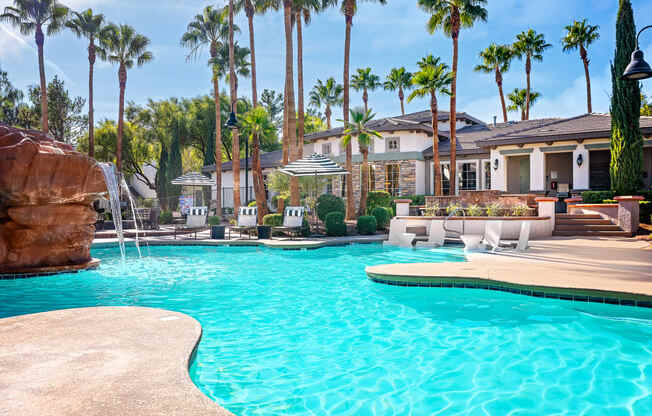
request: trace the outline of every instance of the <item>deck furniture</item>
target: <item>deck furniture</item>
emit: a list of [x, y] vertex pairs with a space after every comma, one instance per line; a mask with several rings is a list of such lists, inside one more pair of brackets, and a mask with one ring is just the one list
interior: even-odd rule
[[237, 225], [229, 228], [229, 239], [231, 239], [231, 231], [237, 231], [241, 236], [245, 231], [247, 234], [249, 239], [251, 239], [251, 235], [253, 231], [257, 230], [257, 224], [258, 214], [257, 207], [240, 207], [238, 211]]
[[443, 227], [443, 220], [434, 220], [430, 222], [428, 234], [428, 241], [416, 241], [416, 247], [420, 247], [424, 248], [429, 247], [440, 247], [444, 245], [445, 239], [445, 231]]
[[301, 231], [303, 224], [303, 220], [305, 213], [305, 207], [290, 207], [285, 207], [283, 222], [283, 226], [272, 227], [272, 232], [276, 231], [290, 235], [290, 239], [298, 235]]
[[185, 224], [175, 225], [174, 232], [174, 239], [176, 239], [177, 234], [189, 233], [194, 233], [194, 238], [197, 239], [197, 232], [202, 231], [206, 228], [207, 224], [207, 219], [208, 207], [191, 207], [187, 215]]
[[416, 237], [416, 233], [407, 233], [407, 223], [404, 221], [392, 220], [390, 223], [390, 227], [388, 240], [384, 241], [382, 245], [389, 245], [405, 247], [412, 247], [413, 242]]

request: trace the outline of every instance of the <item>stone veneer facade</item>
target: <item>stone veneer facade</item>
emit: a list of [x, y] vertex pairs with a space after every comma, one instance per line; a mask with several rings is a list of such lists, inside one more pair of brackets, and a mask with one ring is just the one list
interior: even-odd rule
[[[416, 160], [401, 160], [399, 161], [373, 161], [368, 164], [374, 168], [375, 184], [375, 188], [369, 191], [385, 191], [385, 185], [386, 165], [394, 164], [399, 165], [399, 192], [395, 197], [414, 195], [416, 194]], [[354, 197], [357, 205], [359, 203], [360, 195], [361, 171], [361, 163], [353, 163], [353, 174], [352, 178], [354, 193]], [[333, 180], [333, 195], [342, 196], [342, 178], [337, 178]]]

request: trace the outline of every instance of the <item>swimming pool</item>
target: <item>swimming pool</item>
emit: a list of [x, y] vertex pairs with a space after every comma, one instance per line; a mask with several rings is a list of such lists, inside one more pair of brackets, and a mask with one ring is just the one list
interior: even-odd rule
[[58, 309], [102, 305], [133, 305], [157, 307], [188, 313], [202, 324], [204, 332], [190, 376], [204, 393], [237, 415], [449, 415], [652, 414], [652, 311], [647, 309], [536, 298], [485, 290], [399, 287], [374, 283], [365, 277], [364, 266], [391, 262], [464, 261], [463, 252], [457, 248], [415, 251], [369, 244], [296, 251], [287, 251], [258, 247], [154, 247], [142, 249], [146, 257], [138, 260], [134, 248], [129, 248], [127, 266], [122, 266], [118, 248], [94, 249], [93, 255], [103, 260], [98, 270], [56, 276], [0, 281], [0, 317]]

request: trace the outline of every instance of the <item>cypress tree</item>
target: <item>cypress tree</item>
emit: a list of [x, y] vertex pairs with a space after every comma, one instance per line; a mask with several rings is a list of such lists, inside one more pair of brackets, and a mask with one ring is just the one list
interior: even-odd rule
[[181, 150], [180, 139], [179, 120], [175, 118], [172, 134], [172, 139], [169, 152], [169, 162], [167, 167], [168, 185], [169, 185], [168, 190], [169, 203], [172, 210], [176, 210], [178, 206], [178, 199], [181, 194], [181, 185], [173, 185], [169, 182], [183, 174]]
[[610, 166], [611, 188], [618, 195], [633, 195], [640, 189], [642, 180], [643, 147], [643, 141], [639, 123], [640, 99], [640, 89], [638, 81], [622, 80], [621, 77], [630, 60], [631, 53], [636, 49], [636, 29], [630, 0], [620, 0], [616, 28], [616, 47], [614, 60], [611, 66], [612, 77], [611, 122], [611, 162]]
[[169, 181], [167, 176], [168, 164], [168, 151], [164, 144], [162, 145], [159, 159], [158, 168], [156, 176], [156, 190], [160, 205], [162, 210], [169, 210], [168, 195], [168, 183]]

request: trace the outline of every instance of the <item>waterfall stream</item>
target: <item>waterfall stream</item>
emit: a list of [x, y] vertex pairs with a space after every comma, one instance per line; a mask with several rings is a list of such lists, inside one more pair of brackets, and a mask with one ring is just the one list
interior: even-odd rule
[[134, 220], [135, 236], [135, 244], [140, 258], [142, 258], [139, 241], [139, 236], [138, 219], [136, 211], [136, 207], [132, 195], [123, 176], [121, 180], [121, 185], [128, 198], [132, 214]]
[[120, 201], [120, 194], [118, 181], [114, 165], [111, 163], [99, 163], [104, 175], [108, 191], [111, 210], [113, 221], [118, 239], [121, 254], [123, 262], [125, 261], [125, 250], [124, 235], [122, 227], [122, 221]]

